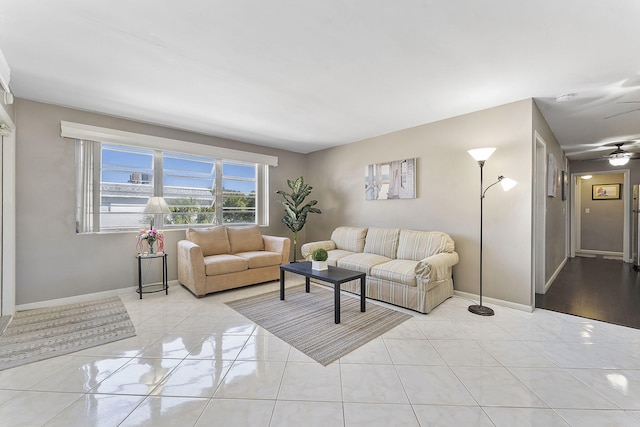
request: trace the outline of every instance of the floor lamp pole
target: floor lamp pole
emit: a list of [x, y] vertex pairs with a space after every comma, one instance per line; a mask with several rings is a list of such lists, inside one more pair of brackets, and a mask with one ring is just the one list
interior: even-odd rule
[[490, 316], [494, 315], [494, 311], [490, 308], [482, 305], [483, 281], [483, 201], [485, 194], [485, 190], [483, 184], [483, 168], [485, 161], [481, 159], [478, 163], [480, 167], [480, 237], [479, 264], [480, 262], [479, 271], [479, 305], [469, 305], [468, 310], [475, 314], [485, 316]]

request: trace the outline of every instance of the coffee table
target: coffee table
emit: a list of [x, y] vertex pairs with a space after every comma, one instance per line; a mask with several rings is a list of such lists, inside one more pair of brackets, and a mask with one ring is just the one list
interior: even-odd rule
[[286, 271], [301, 275], [305, 277], [305, 292], [310, 293], [310, 280], [311, 278], [330, 283], [334, 285], [334, 301], [335, 323], [340, 324], [340, 285], [351, 280], [360, 279], [361, 288], [360, 292], [361, 298], [360, 309], [361, 313], [366, 311], [365, 284], [366, 273], [359, 272], [341, 268], [329, 266], [327, 270], [313, 270], [311, 267], [312, 263], [308, 261], [292, 263], [280, 266], [280, 300], [285, 300], [285, 282], [284, 277]]

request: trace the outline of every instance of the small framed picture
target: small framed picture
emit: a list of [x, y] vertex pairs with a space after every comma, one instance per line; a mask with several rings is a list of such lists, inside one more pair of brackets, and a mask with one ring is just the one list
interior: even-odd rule
[[615, 184], [600, 184], [592, 185], [592, 200], [600, 200], [621, 199], [621, 186], [620, 182]]

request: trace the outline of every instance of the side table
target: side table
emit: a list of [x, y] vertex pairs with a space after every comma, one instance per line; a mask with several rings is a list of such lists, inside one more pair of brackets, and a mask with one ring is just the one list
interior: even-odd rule
[[[160, 254], [153, 254], [149, 255], [137, 254], [135, 257], [137, 258], [138, 274], [138, 289], [137, 291], [140, 295], [140, 299], [142, 299], [142, 293], [148, 293], [159, 292], [164, 290], [166, 295], [168, 295], [168, 285], [167, 262], [167, 252]], [[143, 260], [147, 261], [158, 258], [162, 258], [162, 283], [158, 283], [146, 285], [143, 286], [142, 279], [142, 262]]]

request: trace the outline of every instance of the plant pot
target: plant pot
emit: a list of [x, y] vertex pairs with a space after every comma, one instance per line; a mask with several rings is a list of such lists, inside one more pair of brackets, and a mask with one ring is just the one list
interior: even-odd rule
[[312, 261], [312, 270], [322, 271], [323, 270], [327, 270], [328, 268], [328, 266], [327, 261]]

